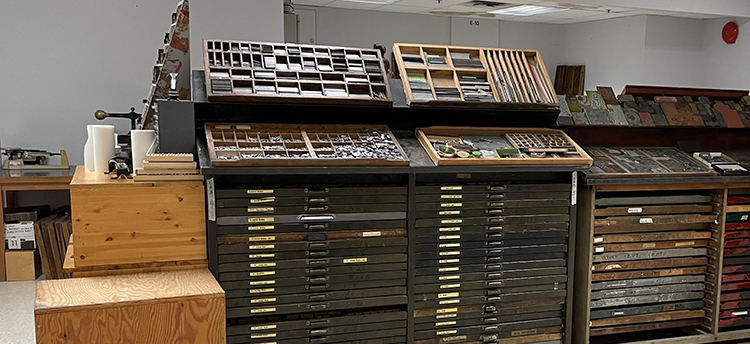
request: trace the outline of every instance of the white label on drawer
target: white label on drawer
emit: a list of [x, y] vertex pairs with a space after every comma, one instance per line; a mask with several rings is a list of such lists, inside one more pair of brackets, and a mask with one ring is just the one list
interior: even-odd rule
[[249, 236], [248, 241], [275, 241], [275, 236], [262, 236], [258, 237], [250, 237]]
[[439, 260], [439, 263], [442, 264], [459, 263], [460, 261], [460, 259], [442, 259], [444, 260]]
[[344, 259], [343, 262], [344, 264], [355, 263], [364, 263], [368, 261], [368, 258], [352, 258], [348, 259]]
[[443, 305], [456, 304], [460, 303], [460, 299], [456, 299], [452, 300], [447, 300], [439, 301], [439, 305]]
[[448, 268], [439, 268], [438, 272], [450, 272], [459, 271], [460, 267], [452, 267]]
[[460, 215], [461, 212], [458, 210], [454, 210], [456, 211], [441, 211], [440, 210], [439, 215]]
[[597, 237], [599, 238], [594, 238], [594, 243], [598, 243], [603, 242], [603, 237]]
[[577, 203], [577, 197], [578, 177], [578, 172], [573, 170], [572, 175], [572, 182], [571, 187], [572, 185], [571, 194], [571, 205], [576, 205]]
[[436, 321], [435, 326], [439, 327], [440, 326], [445, 326], [454, 325], [458, 322], [454, 321], [449, 321], [445, 322], [437, 322]]
[[251, 269], [252, 268], [269, 267], [275, 267], [277, 263], [273, 262], [269, 262], [271, 263], [256, 263], [250, 264]]
[[435, 319], [439, 319], [456, 318], [457, 316], [457, 314], [453, 313], [454, 314], [448, 314], [436, 315]]
[[462, 199], [462, 195], [441, 195], [441, 198], [444, 199]]
[[381, 231], [372, 231], [368, 232], [362, 232], [362, 237], [379, 237], [382, 235]]
[[451, 220], [445, 219], [447, 220], [441, 220], [441, 224], [458, 224], [462, 223], [462, 219], [449, 219]]
[[252, 308], [251, 313], [260, 313], [275, 312], [276, 310], [276, 308], [264, 308], [260, 309], [253, 309]]
[[248, 248], [249, 250], [268, 249], [274, 249], [275, 247], [275, 245], [249, 245]]
[[604, 247], [596, 247], [595, 250], [596, 253], [599, 253], [604, 252]]
[[460, 243], [447, 243], [445, 244], [440, 244], [439, 247], [442, 248], [451, 248], [460, 247]]
[[686, 241], [684, 242], [679, 242], [675, 243], [675, 246], [690, 246], [695, 244], [695, 241]]
[[641, 208], [628, 208], [627, 211], [627, 213], [631, 214], [636, 213], [642, 213], [643, 209]]
[[624, 315], [625, 313], [626, 312], [617, 311], [619, 312], [614, 312], [613, 315], [619, 315], [617, 316], [621, 315]]
[[250, 231], [259, 230], [273, 230], [275, 227], [272, 225], [268, 225], [270, 226], [248, 226], [248, 228], [246, 228]]
[[249, 285], [270, 285], [275, 284], [275, 280], [268, 280], [264, 281], [250, 281]]
[[439, 280], [443, 281], [444, 280], [453, 280], [460, 279], [460, 275], [452, 275], [450, 276], [441, 276], [440, 275]]
[[264, 217], [262, 218], [248, 218], [248, 223], [257, 223], [270, 222], [274, 222], [276, 218], [272, 217]]
[[621, 295], [625, 293], [627, 291], [608, 291], [610, 292], [606, 292], [605, 295], [610, 296], [617, 295]]
[[277, 325], [266, 325], [262, 326], [253, 326], [251, 327], [251, 331], [267, 330], [276, 329], [277, 327]]
[[444, 227], [439, 229], [440, 232], [445, 232], [460, 231], [461, 229], [461, 227]]
[[445, 285], [440, 285], [440, 289], [445, 289], [460, 288], [461, 284], [449, 284]]
[[266, 276], [275, 275], [276, 272], [274, 271], [264, 271], [260, 272], [251, 272], [250, 271], [249, 276]]
[[261, 212], [273, 212], [275, 208], [271, 207], [248, 207], [247, 210], [248, 213]]
[[741, 217], [741, 221], [745, 221], [748, 220], [749, 216], [750, 215], [742, 215]]
[[748, 311], [739, 311], [737, 312], [732, 312], [732, 315], [735, 316], [743, 316], [748, 315]]
[[640, 224], [651, 224], [653, 223], [653, 219], [651, 218], [640, 218], [639, 221]]
[[451, 293], [440, 293], [438, 294], [438, 298], [446, 298], [459, 297], [460, 295], [460, 293], [458, 292], [453, 292]]
[[442, 188], [441, 186], [441, 191], [458, 191], [462, 190], [462, 186], [443, 186]]
[[249, 255], [249, 258], [252, 259], [269, 258], [274, 258], [275, 256], [275, 254], [271, 253], [273, 254], [253, 254]]
[[253, 294], [262, 293], [275, 292], [275, 288], [268, 288], [264, 289], [251, 289], [250, 288], [249, 293]]
[[251, 199], [250, 202], [251, 204], [262, 203], [274, 202], [275, 201], [275, 197], [264, 197], [266, 198]]
[[462, 203], [441, 203], [441, 207], [443, 208], [458, 207], [462, 207]]
[[273, 333], [269, 333], [271, 334], [251, 334], [251, 339], [255, 339], [270, 338], [275, 338], [277, 334]]
[[436, 332], [436, 335], [441, 336], [441, 335], [456, 334], [457, 332], [457, 330], [450, 330], [448, 331], [440, 331]]
[[439, 309], [435, 312], [438, 314], [453, 313], [458, 311], [458, 308], [446, 308], [444, 309]]
[[255, 299], [251, 300], [251, 303], [263, 303], [272, 302], [276, 302], [276, 298], [266, 298], [262, 299]]
[[644, 243], [643, 245], [642, 243], [642, 248], [654, 248], [656, 247], [656, 243]]
[[441, 256], [458, 255], [460, 254], [460, 251], [447, 251], [445, 252], [440, 252], [439, 255]]
[[462, 237], [459, 235], [452, 235], [448, 236], [440, 236], [439, 239], [442, 240], [446, 240], [459, 239]]
[[206, 195], [207, 199], [208, 219], [210, 221], [216, 221], [216, 215], [215, 192], [215, 187], [214, 178], [210, 178], [206, 180]]
[[247, 194], [273, 194], [274, 192], [274, 190], [246, 190]]

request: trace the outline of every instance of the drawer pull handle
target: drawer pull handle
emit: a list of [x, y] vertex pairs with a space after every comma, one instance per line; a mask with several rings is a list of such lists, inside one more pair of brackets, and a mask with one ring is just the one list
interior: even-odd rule
[[298, 218], [299, 221], [324, 221], [329, 220], [327, 221], [335, 220], [336, 216], [333, 214], [323, 214], [319, 215], [299, 215]]
[[503, 194], [487, 194], [487, 198], [492, 199], [505, 199], [505, 195]]
[[310, 330], [309, 333], [311, 335], [323, 335], [328, 333], [328, 329], [323, 328], [325, 329], [320, 329]]
[[328, 253], [328, 251], [310, 251], [309, 254], [310, 257], [326, 257]]
[[326, 309], [330, 306], [327, 304], [319, 304], [315, 305], [308, 305], [309, 309], [313, 310], [317, 310]]
[[326, 290], [328, 289], [328, 285], [326, 284], [322, 284], [324, 285], [309, 285], [308, 284], [307, 289], [313, 291], [322, 290]]
[[308, 224], [310, 225], [306, 225], [304, 226], [308, 229], [326, 229], [328, 228], [328, 224]]
[[326, 211], [330, 208], [327, 206], [317, 206], [315, 207], [305, 207], [305, 210], [310, 211]]
[[328, 342], [328, 337], [320, 337], [318, 338], [312, 338], [308, 340], [311, 343], [321, 343]]
[[314, 321], [308, 322], [308, 326], [317, 326], [326, 325], [330, 323], [330, 321], [328, 320], [322, 320], [320, 321]]
[[503, 223], [505, 222], [505, 218], [501, 217], [498, 217], [494, 218], [488, 218], [488, 222], [495, 223]]
[[314, 243], [310, 243], [307, 245], [311, 248], [319, 249], [328, 247], [326, 242], [316, 242]]
[[309, 189], [308, 188], [304, 189], [304, 191], [306, 194], [325, 194], [329, 192], [329, 190], [328, 188], [318, 189]]
[[322, 259], [318, 260], [310, 260], [308, 263], [308, 265], [325, 265], [329, 263], [330, 262], [326, 259]]
[[311, 295], [307, 298], [310, 300], [324, 300], [329, 298], [328, 294], [317, 294], [315, 295]]
[[306, 201], [308, 201], [308, 203], [326, 203], [330, 200], [327, 198], [310, 198]]
[[501, 207], [505, 206], [504, 202], [489, 202], [489, 206], [492, 207]]
[[503, 191], [507, 190], [507, 187], [505, 186], [492, 186], [488, 189], [491, 191]]
[[493, 214], [501, 214], [505, 213], [505, 210], [503, 209], [491, 209], [490, 211], [489, 209], [487, 213], [492, 215]]
[[323, 274], [328, 272], [329, 270], [326, 268], [322, 268], [324, 269], [310, 269], [309, 272], [311, 274]]
[[309, 281], [311, 283], [324, 283], [328, 281], [328, 277], [316, 277], [314, 278], [310, 278]]

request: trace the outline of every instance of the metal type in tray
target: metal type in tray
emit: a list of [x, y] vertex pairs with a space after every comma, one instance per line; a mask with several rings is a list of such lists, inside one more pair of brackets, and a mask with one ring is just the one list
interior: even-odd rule
[[688, 257], [705, 256], [707, 253], [707, 249], [703, 248], [682, 248], [680, 249], [648, 250], [642, 251], [617, 252], [596, 254], [593, 255], [593, 262], [600, 262], [623, 261], [653, 259], [666, 258], [683, 257]]
[[282, 287], [304, 285], [312, 286], [313, 285], [319, 285], [323, 286], [327, 285], [343, 283], [366, 282], [372, 282], [380, 279], [384, 280], [391, 279], [404, 279], [407, 275], [405, 271], [389, 271], [385, 272], [377, 272], [353, 274], [312, 276], [302, 276], [287, 278], [275, 278], [271, 275], [265, 279], [240, 281], [220, 282], [224, 289], [248, 289], [271, 287]]
[[[300, 251], [289, 251], [268, 253], [240, 254], [223, 255], [219, 257], [220, 271], [224, 271], [223, 266], [227, 269], [244, 269], [255, 266], [262, 266], [264, 262], [271, 261], [276, 262], [276, 266], [283, 269], [287, 268], [304, 267], [315, 267], [310, 264], [319, 264], [322, 266], [329, 266], [328, 263], [319, 261], [320, 259], [333, 258], [350, 258], [379, 256], [397, 254], [407, 254], [406, 246], [390, 246], [388, 247], [359, 248], [328, 250]], [[387, 260], [395, 260], [392, 258], [384, 258], [372, 258], [372, 262]], [[330, 266], [340, 265], [337, 260], [333, 260]]]
[[[407, 188], [399, 186], [363, 186], [359, 187], [343, 186], [333, 186], [327, 185], [325, 186], [293, 187], [264, 187], [244, 188], [218, 189], [216, 192], [217, 199], [228, 198], [244, 198], [274, 200], [287, 197], [300, 198], [300, 197], [309, 198], [311, 202], [315, 202], [312, 198], [323, 200], [327, 197], [340, 196], [356, 196], [352, 198], [370, 196], [384, 196], [388, 195], [403, 196], [407, 194]], [[255, 201], [262, 203], [262, 201]]]
[[680, 284], [693, 283], [703, 283], [705, 280], [705, 275], [692, 275], [686, 276], [663, 277], [657, 278], [637, 279], [592, 283], [591, 288], [593, 291], [602, 290], [609, 290], [621, 288], [630, 288], [651, 286]]
[[324, 257], [308, 259], [277, 260], [274, 253], [254, 253], [249, 255], [245, 254], [219, 255], [219, 264], [232, 262], [255, 263], [266, 261], [276, 261], [277, 267], [286, 269], [291, 268], [321, 268], [335, 266], [344, 266], [367, 265], [391, 263], [399, 263], [406, 262], [407, 258], [406, 254], [360, 255], [352, 257]]
[[659, 313], [671, 311], [690, 310], [699, 310], [704, 307], [704, 303], [701, 299], [700, 301], [689, 301], [673, 303], [652, 305], [632, 307], [597, 310], [592, 310], [590, 314], [590, 319], [594, 320], [610, 318], [615, 318], [627, 316], [646, 314]]
[[312, 233], [308, 232], [286, 233], [279, 233], [271, 235], [265, 234], [256, 235], [254, 234], [220, 236], [218, 239], [218, 245], [231, 244], [246, 244], [252, 242], [282, 242], [305, 241], [311, 241], [316, 242], [330, 240], [359, 239], [366, 238], [379, 238], [402, 237], [406, 237], [406, 230], [396, 229], [391, 230], [369, 231], [346, 231], [324, 232]]
[[220, 217], [227, 216], [262, 215], [270, 214], [277, 215], [295, 215], [321, 213], [356, 213], [379, 212], [406, 212], [406, 204], [372, 204], [368, 205], [325, 205], [303, 206], [293, 206], [275, 207], [259, 205], [242, 208], [217, 208], [216, 215]]
[[528, 208], [510, 208], [488, 209], [467, 209], [463, 210], [459, 208], [455, 208], [450, 210], [422, 211], [417, 211], [415, 215], [416, 218], [438, 218], [454, 216], [476, 217], [481, 216], [514, 215], [526, 215], [549, 214], [568, 214], [571, 208], [567, 207]]
[[644, 278], [649, 278], [673, 276], [703, 274], [707, 271], [707, 267], [703, 266], [698, 266], [696, 267], [683, 267], [668, 269], [662, 269], [616, 272], [603, 272], [592, 274], [591, 282], [607, 281], [631, 279]]
[[221, 284], [225, 291], [227, 299], [236, 298], [241, 298], [256, 295], [284, 295], [302, 293], [336, 291], [343, 291], [357, 289], [394, 287], [401, 287], [406, 285], [406, 278], [402, 279], [395, 279], [372, 281], [328, 284], [305, 284], [283, 287], [278, 287], [272, 284], [258, 285], [249, 285], [249, 283], [244, 283], [244, 285], [237, 285], [243, 283], [229, 282], [222, 282]]
[[480, 183], [476, 184], [441, 185], [432, 185], [428, 184], [415, 187], [415, 194], [432, 194], [455, 193], [475, 193], [498, 192], [559, 192], [561, 191], [566, 192], [571, 189], [571, 185], [567, 184], [525, 184], [521, 183], [515, 184], [505, 183], [507, 184], [485, 184]]
[[[508, 240], [495, 240], [488, 238], [493, 241], [471, 241], [460, 237], [453, 239], [440, 240], [434, 243], [426, 243], [418, 237], [419, 242], [416, 246], [416, 252], [429, 251], [437, 251], [446, 249], [459, 248], [463, 250], [467, 249], [486, 248], [516, 247], [523, 245], [541, 245], [564, 244], [567, 242], [567, 237], [561, 237], [537, 238], [530, 239]], [[486, 236], [484, 239], [487, 240]]]
[[716, 175], [711, 169], [686, 153], [674, 148], [587, 148], [588, 152], [595, 157], [595, 164], [590, 170], [589, 177], [639, 177], [651, 175]]
[[301, 223], [279, 224], [269, 223], [259, 224], [249, 223], [242, 225], [221, 225], [217, 226], [218, 235], [269, 233], [307, 231], [319, 232], [324, 231], [338, 231], [369, 230], [374, 231], [386, 229], [404, 229], [407, 227], [406, 220], [380, 220], [376, 221], [335, 222], [326, 221], [307, 223]]
[[416, 128], [416, 135], [423, 147], [436, 165], [577, 165], [590, 166], [593, 160], [562, 131], [551, 129], [505, 128], [449, 127]]
[[594, 245], [604, 244], [619, 243], [644, 242], [667, 241], [686, 241], [706, 239], [711, 239], [711, 232], [707, 231], [680, 231], [678, 232], [656, 232], [644, 233], [622, 234], [611, 234], [599, 235], [594, 237]]
[[306, 206], [335, 205], [383, 204], [407, 203], [407, 195], [368, 195], [366, 196], [327, 196], [319, 197], [315, 196], [301, 197], [290, 196], [284, 197], [271, 196], [267, 197], [251, 198], [225, 198], [216, 200], [216, 204], [217, 208], [239, 208], [254, 207], [258, 206], [263, 207]]
[[504, 209], [526, 208], [565, 207], [571, 206], [569, 199], [544, 199], [542, 200], [515, 200], [493, 201], [456, 202], [437, 202], [427, 203], [421, 202], [416, 204], [416, 211], [454, 210], [493, 209], [503, 208]]
[[208, 146], [208, 152], [213, 166], [286, 166], [293, 167], [316, 166], [403, 166], [409, 164], [408, 157], [387, 126], [377, 125], [360, 126], [356, 125], [325, 125], [259, 124], [226, 124], [206, 123], [204, 127]]
[[595, 227], [595, 235], [608, 234], [646, 233], [648, 232], [667, 231], [705, 230], [710, 230], [714, 222], [698, 222], [696, 223], [661, 224], [659, 225], [648, 224], [609, 226], [599, 226]]
[[701, 283], [687, 283], [685, 284], [638, 287], [618, 289], [613, 289], [596, 291], [591, 293], [591, 299], [594, 300], [627, 297], [661, 294], [666, 294], [693, 291], [701, 291], [705, 288], [705, 284]]
[[607, 252], [615, 252], [634, 251], [650, 249], [664, 249], [683, 248], [708, 247], [708, 240], [689, 240], [687, 241], [667, 241], [647, 242], [627, 243], [607, 244], [594, 246], [594, 252], [600, 253]]
[[704, 295], [702, 290], [697, 292], [693, 291], [660, 294], [654, 295], [649, 295], [626, 297], [622, 297], [607, 299], [591, 300], [591, 308], [601, 308], [645, 304], [667, 302], [671, 302], [702, 299]]
[[556, 214], [550, 215], [545, 214], [541, 215], [530, 215], [508, 216], [492, 216], [482, 217], [450, 218], [426, 219], [416, 219], [416, 227], [432, 227], [436, 226], [440, 227], [473, 225], [502, 224], [519, 224], [532, 223], [555, 222], [565, 222], [569, 221], [569, 214]]
[[315, 302], [333, 300], [340, 300], [360, 298], [375, 297], [398, 295], [406, 295], [406, 286], [402, 287], [392, 287], [363, 289], [317, 293], [284, 295], [264, 296], [254, 296], [250, 295], [244, 298], [237, 298], [227, 299], [226, 304], [227, 308], [240, 307], [252, 307], [260, 305], [271, 305], [286, 304], [308, 302]]
[[711, 203], [712, 199], [711, 195], [704, 195], [696, 194], [694, 195], [679, 195], [657, 196], [645, 196], [623, 197], [604, 197], [596, 199], [595, 204], [597, 207], [616, 206], [621, 206], [638, 207], [650, 205], [667, 205], [688, 204]]
[[605, 226], [609, 227], [618, 226], [637, 226], [656, 225], [682, 224], [705, 223], [714, 223], [717, 219], [717, 214], [671, 214], [673, 215], [626, 216], [608, 217], [594, 220], [594, 228]]
[[407, 243], [407, 238], [401, 237], [376, 237], [374, 238], [366, 238], [337, 240], [315, 241], [279, 242], [259, 242], [250, 241], [244, 244], [220, 245], [218, 251], [219, 255], [227, 254], [265, 252], [269, 251], [276, 252], [287, 251], [310, 250], [344, 249], [349, 248], [368, 248], [392, 246], [405, 246]]
[[498, 191], [496, 192], [472, 193], [455, 193], [427, 194], [418, 194], [415, 199], [417, 203], [441, 202], [442, 203], [457, 203], [477, 201], [491, 201], [502, 202], [508, 200], [537, 200], [560, 199], [568, 199], [570, 195], [570, 191], [538, 192], [526, 192], [522, 191], [510, 192]]
[[419, 285], [414, 288], [414, 293], [450, 292], [455, 291], [495, 288], [518, 287], [523, 286], [544, 285], [554, 283], [564, 283], [568, 281], [565, 275], [559, 275], [557, 276], [550, 276], [502, 279], [480, 281], [460, 282], [452, 282], [448, 281], [441, 284]]
[[566, 263], [565, 259], [549, 259], [545, 260], [540, 260], [505, 262], [487, 264], [455, 265], [449, 264], [445, 266], [441, 266], [417, 268], [415, 271], [415, 276], [421, 276], [436, 275], [462, 273], [485, 272], [511, 270], [526, 269], [555, 268], [553, 267], [565, 267]]
[[548, 243], [562, 243], [568, 236], [568, 229], [532, 230], [528, 231], [484, 232], [479, 231], [475, 232], [469, 231], [464, 231], [457, 234], [446, 234], [439, 231], [439, 229], [435, 229], [433, 234], [425, 233], [418, 233], [416, 237], [418, 245], [425, 245], [434, 243], [438, 243], [459, 241], [463, 242], [486, 241], [491, 241], [496, 243], [493, 245], [519, 246], [515, 243], [539, 244], [543, 242]]
[[[266, 279], [270, 276], [277, 278], [297, 277], [301, 276], [314, 277], [357, 273], [385, 271], [383, 272], [404, 270], [402, 262], [396, 264], [380, 264], [368, 266], [364, 268], [360, 266], [346, 267], [336, 267], [297, 269], [287, 269], [267, 270], [270, 268], [250, 268], [251, 271], [235, 272], [223, 272], [219, 273], [219, 281], [229, 281], [236, 280], [240, 281], [258, 279]], [[266, 263], [246, 264], [247, 265], [274, 266], [275, 262]], [[223, 266], [226, 264], [221, 264], [220, 271]]]
[[331, 310], [384, 306], [406, 304], [407, 302], [407, 295], [402, 296], [396, 296], [378, 297], [332, 301], [291, 304], [287, 305], [280, 305], [273, 307], [265, 307], [261, 306], [238, 308], [227, 308], [227, 318], [231, 318], [272, 315]]
[[678, 328], [699, 325], [703, 323], [703, 318], [702, 315], [700, 318], [672, 321], [662, 321], [642, 324], [607, 327], [598, 328], [589, 330], [590, 336], [598, 336], [622, 333], [625, 333], [641, 331], [646, 331], [671, 328]]

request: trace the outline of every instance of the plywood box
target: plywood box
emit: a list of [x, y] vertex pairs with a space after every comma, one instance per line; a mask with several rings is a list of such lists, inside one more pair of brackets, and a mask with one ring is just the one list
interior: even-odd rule
[[5, 251], [6, 273], [7, 281], [32, 281], [39, 277], [42, 274], [41, 261], [37, 250], [10, 250]]
[[73, 220], [73, 235], [75, 246], [75, 267], [195, 260], [206, 260], [205, 203], [203, 181], [136, 182], [126, 179], [110, 180], [107, 174], [87, 172], [80, 165], [71, 183], [71, 205]]
[[45, 281], [40, 281], [37, 286], [35, 306], [36, 339], [38, 344], [96, 343], [141, 344], [163, 343], [184, 344], [202, 343], [209, 344], [222, 344], [226, 342], [224, 292], [208, 270], [192, 270]]

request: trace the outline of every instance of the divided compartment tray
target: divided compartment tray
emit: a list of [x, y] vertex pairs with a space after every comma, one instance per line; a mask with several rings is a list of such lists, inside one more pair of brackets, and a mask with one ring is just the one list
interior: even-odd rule
[[[212, 166], [219, 167], [270, 167], [357, 166], [404, 166], [410, 164], [407, 155], [388, 127], [383, 125], [304, 125], [282, 124], [226, 124], [206, 123], [204, 127]], [[366, 154], [381, 154], [377, 152], [383, 152], [382, 157], [374, 156], [367, 158]]]
[[[429, 127], [416, 129], [416, 135], [425, 150], [436, 165], [441, 166], [461, 166], [472, 165], [476, 166], [487, 165], [582, 165], [589, 166], [592, 162], [591, 157], [566, 134], [560, 130], [540, 128], [491, 128], [469, 127], [449, 127]], [[553, 158], [555, 157], [540, 157], [464, 158], [453, 157], [449, 158], [440, 156], [429, 139], [437, 137], [442, 138], [457, 138], [463, 135], [495, 137], [502, 136], [516, 149], [531, 148], [564, 148], [575, 149], [579, 156]]]
[[378, 105], [390, 106], [393, 102], [386, 70], [379, 50], [341, 47], [227, 40], [203, 40], [203, 52], [207, 98], [212, 101], [273, 102]]
[[717, 174], [710, 168], [692, 156], [678, 149], [669, 147], [648, 147], [644, 148], [634, 147], [586, 147], [586, 151], [592, 158], [594, 162], [592, 167], [587, 173], [587, 178], [612, 178], [635, 177], [652, 177], [669, 176], [673, 177], [684, 176], [713, 176]]

